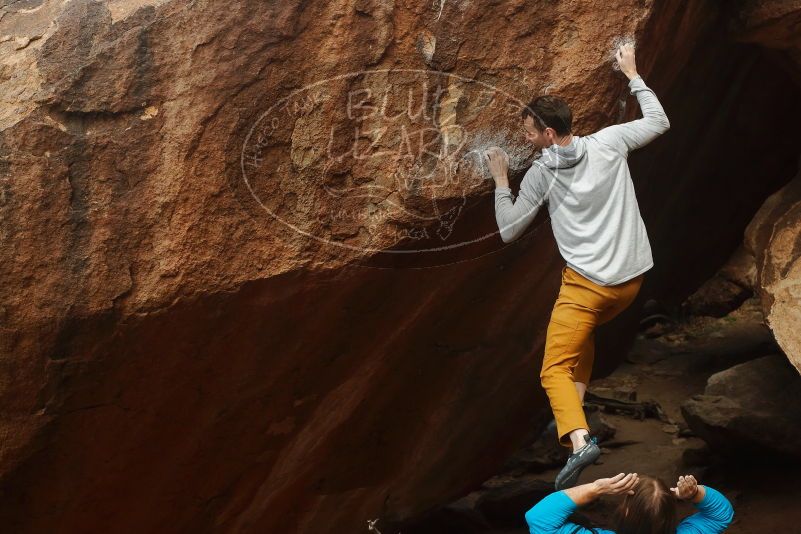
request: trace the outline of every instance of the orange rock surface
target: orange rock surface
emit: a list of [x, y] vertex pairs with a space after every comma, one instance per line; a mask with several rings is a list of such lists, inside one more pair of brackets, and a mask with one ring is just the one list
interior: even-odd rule
[[[670, 135], [632, 157], [632, 168], [657, 263], [641, 295], [680, 302], [728, 256], [760, 203], [789, 179], [797, 159], [798, 131], [774, 140], [759, 160], [740, 158], [765, 135], [801, 117], [792, 67], [781, 68], [755, 44], [734, 42], [720, 22], [730, 16], [700, 2], [505, 2], [491, 6], [466, 0], [286, 2], [22, 0], [0, 7], [0, 476], [2, 525], [13, 532], [359, 532], [373, 519], [402, 520], [448, 501], [491, 475], [523, 440], [544, 425], [550, 413], [537, 379], [544, 335], [562, 265], [544, 213], [525, 237], [508, 247], [496, 236], [491, 186], [476, 154], [496, 143], [511, 153], [514, 183], [533, 157], [519, 129], [519, 108], [539, 93], [561, 94], [573, 106], [575, 132], [585, 134], [639, 113], [621, 74], [612, 70], [611, 47], [623, 36], [637, 38], [639, 71], [663, 101], [672, 125]], [[636, 306], [598, 336], [599, 374], [619, 362], [637, 324]]]

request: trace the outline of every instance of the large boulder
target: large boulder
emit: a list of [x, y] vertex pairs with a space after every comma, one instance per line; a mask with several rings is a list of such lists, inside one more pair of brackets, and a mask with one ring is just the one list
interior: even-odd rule
[[[532, 157], [519, 130], [519, 107], [537, 93], [559, 93], [571, 103], [580, 135], [639, 115], [624, 79], [611, 69], [610, 50], [620, 36], [637, 36], [641, 74], [665, 103], [672, 131], [630, 159], [657, 264], [642, 295], [682, 299], [731, 253], [760, 201], [787, 181], [801, 133], [793, 129], [771, 141], [758, 159], [734, 158], [801, 117], [797, 88], [755, 45], [731, 43], [716, 4], [673, 2], [513, 2], [490, 8], [479, 2], [400, 3], [374, 0], [290, 2], [195, 0], [19, 0], [0, 7], [0, 385], [0, 521], [12, 532], [357, 532], [372, 518], [402, 519], [447, 502], [495, 473], [510, 453], [547, 421], [547, 405], [537, 377], [546, 326], [562, 265], [544, 213], [520, 241], [505, 248], [495, 234], [491, 186], [475, 154], [496, 143], [510, 152], [517, 181]], [[637, 303], [598, 333], [597, 370], [610, 370], [620, 361], [637, 327]]]
[[766, 321], [783, 351], [799, 372], [801, 372], [801, 169], [793, 180], [769, 197], [757, 213], [745, 232], [745, 245], [755, 258], [757, 270], [755, 288], [760, 296]]
[[783, 355], [775, 354], [740, 364], [711, 376], [703, 395], [696, 396], [682, 404], [682, 413], [690, 428], [714, 449], [724, 454], [749, 458], [753, 461], [772, 459], [776, 455], [801, 458], [801, 427], [798, 423], [801, 419], [801, 378]]

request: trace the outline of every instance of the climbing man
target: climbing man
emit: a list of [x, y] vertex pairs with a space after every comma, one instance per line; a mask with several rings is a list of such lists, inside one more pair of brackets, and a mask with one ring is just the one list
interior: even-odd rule
[[554, 483], [557, 490], [574, 487], [582, 470], [598, 458], [601, 451], [590, 434], [583, 409], [583, 398], [590, 378], [594, 355], [594, 331], [596, 326], [610, 320], [630, 305], [638, 293], [646, 273], [654, 264], [645, 226], [641, 217], [627, 161], [630, 152], [647, 144], [669, 129], [669, 122], [659, 101], [637, 72], [633, 44], [620, 45], [615, 54], [620, 69], [629, 79], [628, 87], [638, 100], [644, 118], [610, 126], [584, 137], [572, 134], [572, 111], [563, 99], [553, 95], [539, 96], [521, 111], [525, 136], [542, 153], [525, 173], [515, 202], [507, 178], [508, 156], [500, 147], [491, 147], [485, 153], [489, 169], [495, 182], [495, 213], [502, 240], [507, 243], [519, 237], [535, 217], [543, 202], [547, 202], [553, 232], [560, 252], [566, 263], [561, 272], [561, 287], [550, 317], [540, 377], [554, 415], [559, 442], [573, 451]]

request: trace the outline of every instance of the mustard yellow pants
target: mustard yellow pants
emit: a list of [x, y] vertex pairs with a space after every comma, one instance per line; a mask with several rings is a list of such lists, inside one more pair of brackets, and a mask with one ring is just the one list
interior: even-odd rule
[[576, 382], [589, 384], [595, 353], [594, 331], [596, 326], [609, 321], [630, 305], [638, 293], [644, 278], [644, 273], [621, 284], [610, 286], [599, 286], [566, 265], [562, 270], [561, 288], [553, 309], [547, 330], [544, 357], [540, 376], [542, 385], [548, 396], [555, 419], [560, 444], [571, 447], [569, 433], [577, 429], [589, 429], [585, 418], [581, 400], [575, 386]]

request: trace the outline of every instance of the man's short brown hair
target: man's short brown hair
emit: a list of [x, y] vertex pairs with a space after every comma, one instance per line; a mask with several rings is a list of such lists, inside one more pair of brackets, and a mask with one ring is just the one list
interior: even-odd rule
[[558, 135], [563, 136], [569, 134], [572, 128], [572, 113], [569, 106], [565, 100], [560, 97], [553, 95], [544, 95], [536, 98], [529, 103], [522, 111], [522, 117], [525, 121], [526, 116], [531, 116], [538, 131], [543, 131], [546, 127], [550, 127], [554, 129]]

